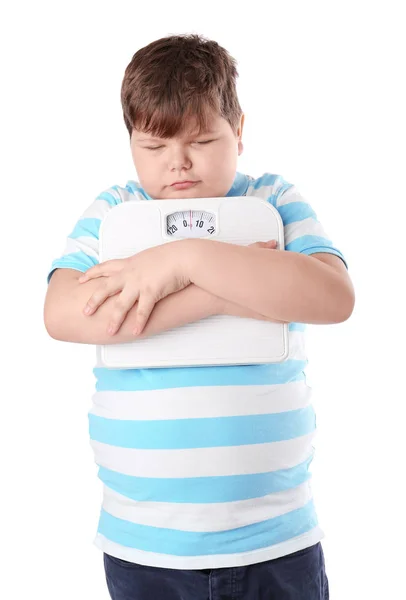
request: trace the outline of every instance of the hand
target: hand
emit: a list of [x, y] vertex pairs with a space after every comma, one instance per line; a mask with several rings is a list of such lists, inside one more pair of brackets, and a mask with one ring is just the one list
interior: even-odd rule
[[156, 303], [163, 298], [188, 286], [190, 282], [185, 273], [184, 258], [188, 251], [184, 243], [188, 240], [181, 240], [163, 244], [143, 251], [124, 259], [114, 259], [99, 264], [91, 268], [79, 279], [80, 283], [99, 277], [105, 277], [105, 280], [89, 299], [83, 313], [89, 315], [94, 313], [108, 297], [118, 294], [108, 328], [108, 334], [113, 335], [119, 330], [129, 311], [138, 300], [138, 305], [134, 335], [140, 334], [144, 328]]

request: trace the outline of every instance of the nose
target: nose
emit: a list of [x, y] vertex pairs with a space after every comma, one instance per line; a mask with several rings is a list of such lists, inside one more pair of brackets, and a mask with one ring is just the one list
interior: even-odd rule
[[191, 164], [191, 161], [186, 150], [181, 147], [176, 147], [171, 150], [169, 160], [169, 168], [172, 170], [180, 170], [184, 168], [190, 168]]

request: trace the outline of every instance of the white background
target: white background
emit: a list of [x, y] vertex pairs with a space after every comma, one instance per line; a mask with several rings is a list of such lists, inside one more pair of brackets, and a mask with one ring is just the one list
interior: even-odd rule
[[53, 259], [60, 255], [77, 219], [101, 190], [136, 178], [120, 104], [120, 88], [125, 68], [136, 51], [156, 39], [173, 33], [199, 33], [222, 44], [238, 60], [238, 94], [245, 114], [244, 149], [237, 169], [256, 177], [266, 171], [280, 174], [306, 197], [335, 245], [345, 254], [356, 292], [356, 307], [350, 319], [339, 325], [308, 326], [308, 378], [317, 415], [316, 455], [312, 465], [314, 496], [320, 524], [326, 535], [323, 544], [332, 600], [400, 598], [404, 592], [405, 539], [403, 482], [405, 470], [405, 314], [403, 237], [405, 213], [405, 63], [405, 25], [400, 2], [273, 1], [233, 3], [217, 2], [99, 2], [9, 2], [1, 11], [1, 157], [2, 226], [1, 230], [3, 347], [1, 377], [1, 597], [10, 600], [26, 598], [108, 600], [101, 553], [93, 545], [101, 504], [101, 486], [89, 441], [87, 416], [94, 388], [95, 349], [91, 346], [58, 342], [49, 337], [42, 322], [47, 273]]

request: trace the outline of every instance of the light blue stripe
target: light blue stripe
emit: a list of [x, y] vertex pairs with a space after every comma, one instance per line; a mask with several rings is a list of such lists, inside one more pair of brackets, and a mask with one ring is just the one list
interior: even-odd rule
[[101, 219], [91, 218], [85, 218], [79, 220], [76, 224], [72, 232], [68, 237], [75, 239], [79, 237], [91, 237], [99, 240], [99, 232], [101, 221]]
[[309, 405], [298, 409], [278, 413], [201, 418], [153, 420], [131, 420], [111, 419], [92, 414], [88, 414], [90, 438], [95, 441], [123, 448], [154, 449], [186, 449], [251, 445], [289, 440], [311, 433], [316, 427], [314, 408]]
[[188, 503], [209, 503], [230, 502], [250, 499], [260, 497], [294, 488], [312, 478], [309, 468], [314, 456], [314, 448], [312, 454], [303, 462], [293, 467], [269, 472], [237, 475], [177, 478], [138, 477], [119, 473], [99, 465], [98, 477], [106, 486], [123, 495], [136, 501], [146, 501]]
[[305, 235], [298, 238], [286, 245], [285, 250], [301, 253], [306, 255], [310, 255], [316, 253], [330, 253], [339, 256], [343, 261], [348, 270], [348, 265], [341, 252], [336, 248], [332, 246], [331, 240], [323, 237], [312, 235]]
[[82, 251], [67, 254], [53, 261], [51, 267], [50, 271], [47, 277], [47, 282], [49, 285], [49, 282], [55, 269], [60, 268], [69, 268], [84, 272], [90, 268], [99, 263], [95, 257], [88, 255]]
[[139, 192], [145, 199], [150, 200], [152, 199], [143, 189], [141, 186], [137, 185], [137, 182], [131, 180], [127, 182], [126, 187], [125, 189], [134, 195]]
[[205, 531], [186, 531], [142, 525], [114, 517], [102, 509], [99, 521], [98, 532], [110, 540], [120, 545], [144, 551], [180, 556], [194, 556], [219, 554], [242, 553], [253, 551], [286, 541], [309, 531], [318, 525], [317, 517], [314, 506], [313, 499], [304, 506], [277, 517], [249, 525], [229, 530], [209, 532]]
[[348, 265], [345, 259], [340, 251], [334, 248], [321, 246], [319, 247], [315, 247], [309, 248], [301, 251], [303, 254], [310, 255], [316, 253], [328, 253], [333, 254], [337, 256], [342, 259], [348, 271]]
[[93, 372], [97, 380], [96, 391], [126, 391], [163, 389], [183, 387], [242, 385], [258, 385], [284, 383], [305, 379], [304, 371], [309, 360], [296, 360], [292, 359], [279, 363], [259, 365], [201, 367], [142, 369], [111, 369], [99, 367], [94, 368]]
[[313, 247], [323, 247], [332, 248], [332, 244], [331, 240], [323, 237], [312, 235], [304, 235], [297, 238], [285, 246], [285, 250], [290, 251], [297, 252], [301, 252], [305, 249], [309, 249]]
[[289, 323], [288, 328], [289, 331], [300, 331], [304, 332], [306, 329], [306, 324], [304, 323], [299, 323], [291, 322], [293, 323]]
[[273, 194], [267, 198], [267, 202], [274, 206], [279, 212], [279, 208], [276, 207], [277, 199], [277, 194]]
[[235, 176], [233, 184], [229, 191], [227, 192], [226, 197], [238, 196], [242, 196], [246, 194], [250, 182], [248, 176], [239, 172], [237, 172]]
[[317, 222], [317, 216], [313, 209], [310, 206], [310, 205], [304, 202], [294, 202], [278, 207], [278, 210], [282, 219], [284, 226], [286, 226], [292, 223], [303, 220], [309, 218], [314, 218]]
[[[100, 200], [98, 199], [104, 200], [112, 207], [122, 203], [121, 199], [117, 199], [114, 195], [106, 191], [104, 192], [103, 192], [97, 196], [96, 200]], [[113, 188], [117, 190], [117, 186], [113, 186]]]

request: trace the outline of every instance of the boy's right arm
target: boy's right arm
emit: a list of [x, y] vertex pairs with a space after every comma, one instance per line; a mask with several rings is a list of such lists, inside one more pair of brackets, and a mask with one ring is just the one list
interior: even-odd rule
[[55, 340], [96, 345], [102, 345], [132, 342], [146, 337], [218, 314], [224, 314], [269, 321], [270, 319], [249, 309], [227, 301], [214, 295], [192, 284], [180, 291], [165, 297], [156, 304], [141, 335], [135, 337], [132, 333], [136, 320], [137, 303], [132, 307], [118, 332], [113, 337], [106, 333], [116, 296], [109, 297], [92, 316], [86, 316], [82, 313], [87, 301], [100, 284], [98, 278], [81, 284], [77, 281], [82, 273], [74, 269], [60, 268], [55, 271], [48, 286], [44, 309], [44, 322], [48, 334]]

